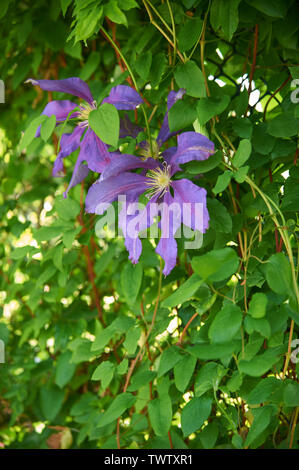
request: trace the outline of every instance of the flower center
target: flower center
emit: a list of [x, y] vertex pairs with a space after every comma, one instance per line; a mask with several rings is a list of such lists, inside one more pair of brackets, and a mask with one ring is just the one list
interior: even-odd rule
[[148, 171], [146, 175], [150, 180], [146, 183], [150, 187], [148, 191], [148, 196], [151, 197], [158, 195], [162, 196], [168, 191], [171, 181], [170, 167], [165, 161], [163, 164], [163, 168], [156, 168], [158, 169]]
[[79, 108], [78, 115], [77, 117], [79, 121], [78, 124], [78, 126], [83, 127], [87, 127], [88, 125], [88, 119], [90, 112], [96, 109], [97, 108], [95, 100], [92, 104], [86, 103], [80, 105]]
[[149, 142], [147, 142], [145, 143], [143, 148], [141, 148], [139, 152], [142, 158], [142, 160], [147, 160], [147, 158], [151, 157], [155, 159], [158, 159], [159, 157], [159, 146], [156, 140], [154, 139], [152, 139], [152, 153], [154, 154], [151, 154], [151, 150]]

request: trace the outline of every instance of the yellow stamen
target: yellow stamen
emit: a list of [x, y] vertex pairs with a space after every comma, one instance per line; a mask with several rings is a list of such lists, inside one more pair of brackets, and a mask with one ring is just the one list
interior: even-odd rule
[[96, 104], [94, 101], [92, 104], [86, 103], [82, 104], [79, 106], [80, 110], [78, 113], [78, 117], [79, 123], [77, 124], [81, 127], [89, 126], [88, 125], [88, 119], [90, 112], [96, 109]]
[[159, 146], [156, 140], [154, 139], [152, 139], [152, 155], [149, 143], [147, 141], [145, 147], [141, 148], [139, 151], [142, 160], [147, 160], [147, 158], [151, 157], [155, 159], [158, 159], [159, 157]]
[[158, 195], [162, 196], [168, 191], [171, 181], [170, 166], [164, 163], [162, 168], [156, 168], [158, 169], [148, 171], [146, 176], [150, 179], [146, 184], [150, 186], [148, 193], [149, 197], [152, 197]]

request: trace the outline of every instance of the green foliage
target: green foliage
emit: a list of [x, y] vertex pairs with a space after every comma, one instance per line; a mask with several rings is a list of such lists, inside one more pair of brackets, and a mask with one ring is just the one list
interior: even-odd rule
[[[290, 0], [172, 0], [168, 2], [124, 0], [73, 0], [24, 2], [2, 1], [0, 14], [1, 78], [5, 84], [5, 103], [0, 103], [1, 242], [0, 247], [0, 339], [5, 343], [5, 363], [0, 362], [0, 448], [48, 448], [56, 425], [72, 435], [66, 447], [79, 448], [126, 448], [171, 448], [179, 449], [230, 448], [299, 448], [298, 412], [299, 374], [291, 341], [299, 338], [298, 249], [299, 168], [298, 164], [299, 105], [291, 98], [298, 72], [298, 3]], [[154, 140], [164, 118], [168, 91], [184, 88], [187, 92], [168, 112], [170, 131], [198, 131], [214, 142], [216, 152], [206, 160], [186, 162], [174, 178], [187, 178], [206, 190], [210, 223], [199, 249], [185, 249], [184, 239], [178, 238], [177, 267], [165, 278], [161, 276], [159, 259], [154, 250], [158, 239], [143, 239], [141, 261], [133, 266], [128, 257], [122, 237], [113, 237], [106, 226], [105, 237], [97, 240], [95, 226], [102, 216], [85, 214], [83, 202], [88, 188], [98, 176], [92, 172], [63, 198], [78, 152], [64, 159], [61, 179], [50, 176], [62, 133], [71, 133], [71, 122], [63, 124], [41, 113], [49, 100], [72, 99], [68, 94], [44, 92], [23, 82], [29, 78], [58, 79], [77, 76], [86, 81], [99, 104], [115, 84], [136, 84], [146, 103], [135, 111], [119, 111], [106, 102], [88, 115], [90, 127], [106, 144], [123, 153], [135, 153], [138, 143], [148, 139], [147, 124]], [[119, 138], [120, 125], [125, 114], [144, 129], [137, 137]], [[160, 151], [177, 145], [174, 135]]]

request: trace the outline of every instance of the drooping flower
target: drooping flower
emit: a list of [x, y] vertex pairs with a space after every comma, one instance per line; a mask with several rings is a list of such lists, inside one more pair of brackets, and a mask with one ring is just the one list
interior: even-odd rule
[[[178, 164], [188, 161], [197, 156], [198, 150], [196, 146], [186, 147], [186, 135], [178, 136], [178, 141], [182, 140], [185, 145], [185, 152], [179, 142], [178, 147], [179, 151], [174, 153], [168, 162], [159, 162], [151, 159], [148, 163], [152, 166], [145, 174], [138, 174], [127, 171], [110, 170], [109, 175], [99, 180], [90, 187], [85, 202], [86, 212], [102, 214], [107, 209], [107, 203], [111, 203], [120, 197], [125, 200], [119, 215], [119, 224], [125, 236], [125, 244], [132, 262], [137, 264], [142, 251], [142, 244], [139, 237], [140, 233], [153, 224], [155, 218], [160, 214], [161, 237], [155, 251], [165, 260], [163, 272], [167, 276], [176, 265], [177, 251], [177, 244], [174, 236], [182, 223], [193, 230], [200, 230], [203, 234], [209, 226], [209, 216], [206, 205], [206, 190], [186, 179], [174, 180], [174, 176], [180, 169]], [[150, 200], [136, 219], [136, 207], [140, 196], [144, 192]], [[211, 153], [207, 152], [206, 158]]]
[[[48, 103], [42, 113], [47, 116], [55, 115], [57, 125], [69, 119], [75, 119], [76, 125], [72, 133], [66, 133], [62, 135], [60, 143], [60, 150], [53, 167], [53, 176], [58, 176], [63, 169], [63, 165], [62, 160], [80, 147], [80, 150], [66, 194], [70, 188], [82, 181], [87, 175], [90, 170], [101, 173], [111, 160], [112, 156], [108, 151], [108, 147], [94, 132], [89, 126], [88, 117], [90, 112], [97, 108], [97, 104], [88, 86], [84, 81], [77, 77], [74, 77], [61, 80], [40, 80], [28, 79], [27, 81], [47, 91], [54, 91], [72, 94], [84, 100], [84, 103], [77, 104], [68, 100], [56, 100]], [[119, 85], [112, 88], [108, 97], [104, 98], [103, 102], [112, 104], [119, 110], [133, 110], [143, 101], [139, 94], [132, 88], [124, 85]], [[128, 121], [126, 120], [121, 127], [123, 133], [125, 133], [123, 127], [128, 126]], [[39, 136], [40, 129], [38, 129], [36, 136]]]

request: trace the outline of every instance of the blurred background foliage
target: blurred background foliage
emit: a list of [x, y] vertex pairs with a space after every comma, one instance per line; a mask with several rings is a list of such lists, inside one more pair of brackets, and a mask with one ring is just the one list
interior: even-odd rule
[[[298, 337], [299, 318], [298, 301], [298, 152], [299, 110], [294, 79], [299, 79], [298, 24], [299, 3], [291, 0], [151, 0], [77, 0], [27, 1], [1, 0], [0, 77], [5, 85], [5, 103], [0, 104], [0, 214], [1, 218], [0, 337], [5, 344], [6, 362], [0, 365], [0, 446], [7, 448], [298, 448], [299, 370], [294, 359], [292, 341]], [[207, 189], [211, 223], [200, 250], [184, 250], [183, 240], [178, 240], [179, 252], [177, 267], [167, 278], [160, 278], [160, 262], [154, 251], [155, 240], [144, 240], [141, 262], [134, 268], [129, 261], [122, 238], [96, 238], [95, 225], [99, 217], [84, 214], [83, 199], [95, 174], [70, 191], [68, 199], [62, 199], [77, 154], [65, 160], [65, 178], [51, 178], [60, 130], [59, 125], [48, 139], [37, 138], [21, 150], [20, 136], [51, 99], [64, 97], [23, 83], [28, 78], [58, 79], [77, 76], [88, 82], [96, 99], [106, 95], [112, 85], [133, 82], [117, 48], [125, 58], [146, 101], [152, 134], [156, 136], [166, 108], [166, 98], [170, 89], [186, 88], [186, 96], [174, 106], [169, 116], [171, 129], [195, 130], [207, 134], [220, 152], [205, 162], [189, 162], [181, 173]], [[123, 145], [135, 149], [135, 139], [123, 139]], [[129, 112], [132, 123], [135, 113]]]

